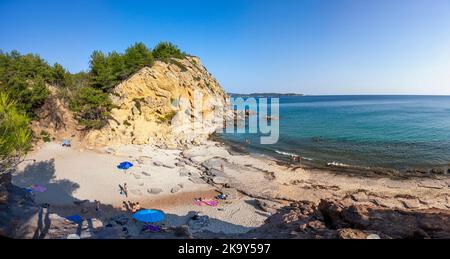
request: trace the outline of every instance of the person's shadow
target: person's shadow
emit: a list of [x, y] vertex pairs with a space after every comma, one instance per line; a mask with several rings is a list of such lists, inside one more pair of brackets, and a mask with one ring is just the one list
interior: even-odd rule
[[43, 213], [44, 209], [42, 206], [39, 210], [38, 217], [37, 227], [34, 233], [33, 238], [34, 239], [41, 239], [45, 238], [51, 226], [51, 221], [49, 215], [50, 215], [49, 208], [45, 209], [45, 217], [43, 220]]
[[[79, 187], [79, 185], [66, 179], [56, 179], [55, 170], [55, 162], [52, 158], [51, 160], [36, 162], [28, 164], [23, 170], [13, 175], [12, 181], [16, 189], [20, 189], [22, 193], [26, 193], [25, 189], [34, 184], [40, 185], [48, 189], [44, 192], [35, 194], [35, 200], [34, 213], [32, 212], [25, 214], [19, 203], [12, 205], [15, 209], [7, 212], [11, 218], [20, 218], [19, 224], [25, 225], [31, 220], [36, 222], [31, 233], [27, 230], [14, 236], [21, 238], [32, 238], [36, 239], [53, 238], [61, 238], [61, 236], [55, 236], [54, 232], [59, 232], [57, 224], [60, 224], [57, 219], [51, 220], [50, 214], [55, 214], [61, 217], [66, 218], [73, 215], [81, 215], [83, 219], [81, 222], [73, 222], [64, 234], [75, 234], [81, 238], [86, 233], [85, 237], [108, 238], [127, 238], [128, 234], [123, 235], [123, 229], [118, 232], [109, 226], [116, 220], [112, 219], [116, 216], [128, 218], [125, 225], [120, 224], [120, 226], [127, 230], [134, 229], [137, 235], [131, 238], [183, 238], [174, 234], [166, 233], [143, 233], [139, 234], [141, 225], [132, 220], [132, 213], [123, 211], [120, 209], [107, 204], [100, 204], [101, 218], [95, 212], [96, 205], [95, 201], [85, 200], [79, 200], [72, 195]], [[206, 232], [193, 233], [193, 237], [211, 237], [208, 233], [210, 227], [216, 228], [217, 227], [224, 230], [231, 229], [238, 232], [245, 232], [253, 228], [238, 225], [214, 218], [209, 218], [209, 224], [205, 227]], [[172, 223], [171, 230], [187, 224], [195, 212], [191, 211], [185, 215], [166, 214], [166, 218]], [[53, 204], [44, 207], [48, 201], [52, 201], [58, 204], [64, 204], [65, 209]], [[93, 219], [100, 221], [103, 227], [98, 228], [94, 228]], [[222, 237], [227, 235], [221, 234], [211, 234], [215, 237]], [[87, 229], [82, 227], [86, 221]], [[87, 214], [83, 214], [83, 210], [88, 210]]]
[[27, 188], [34, 184], [40, 185], [46, 188], [46, 191], [41, 193], [37, 193], [35, 201], [38, 203], [50, 200], [57, 204], [68, 204], [78, 200], [72, 196], [73, 192], [79, 188], [78, 184], [66, 179], [56, 179], [55, 172], [55, 162], [53, 158], [49, 160], [31, 163], [26, 166], [23, 170], [13, 175], [12, 182], [16, 185], [23, 188]]

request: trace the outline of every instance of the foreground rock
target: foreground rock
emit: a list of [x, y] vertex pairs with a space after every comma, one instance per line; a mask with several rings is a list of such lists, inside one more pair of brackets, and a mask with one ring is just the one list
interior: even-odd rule
[[388, 209], [376, 206], [347, 204], [334, 201], [322, 200], [318, 205], [310, 202], [297, 202], [283, 208], [266, 220], [266, 224], [260, 228], [254, 230], [240, 237], [251, 238], [299, 238], [304, 239], [308, 238], [345, 239], [372, 239], [376, 238], [387, 239], [421, 239], [425, 238], [444, 239], [450, 238], [450, 211], [446, 210], [433, 209], [425, 210], [406, 210]]

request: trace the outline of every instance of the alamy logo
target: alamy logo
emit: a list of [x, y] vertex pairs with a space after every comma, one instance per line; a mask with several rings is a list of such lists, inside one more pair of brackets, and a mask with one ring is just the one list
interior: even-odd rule
[[178, 99], [172, 103], [173, 107], [177, 112], [172, 121], [172, 125], [183, 125], [182, 130], [184, 134], [201, 135], [208, 135], [213, 132], [222, 133], [245, 134], [243, 133], [258, 134], [260, 137], [260, 144], [266, 145], [277, 143], [279, 138], [279, 99], [277, 98], [233, 98], [227, 98], [225, 102], [206, 96], [201, 91], [194, 91], [192, 104], [187, 98], [182, 98]]

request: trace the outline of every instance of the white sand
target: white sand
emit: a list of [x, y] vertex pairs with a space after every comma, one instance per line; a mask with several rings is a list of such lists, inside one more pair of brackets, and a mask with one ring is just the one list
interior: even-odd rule
[[[80, 212], [80, 208], [72, 203], [77, 200], [98, 200], [103, 204], [120, 209], [123, 201], [140, 202], [143, 208], [162, 209], [167, 215], [167, 223], [172, 226], [185, 225], [191, 216], [199, 212], [210, 217], [210, 224], [204, 229], [215, 232], [234, 233], [242, 233], [262, 225], [269, 215], [256, 205], [256, 199], [274, 202], [276, 206], [285, 204], [291, 201], [305, 200], [317, 203], [322, 199], [350, 200], [357, 203], [382, 205], [393, 208], [450, 208], [448, 194], [449, 177], [423, 179], [415, 178], [400, 181], [395, 179], [358, 177], [327, 171], [285, 167], [266, 157], [259, 157], [247, 155], [231, 155], [225, 147], [213, 142], [208, 142], [203, 145], [182, 152], [178, 150], [165, 150], [148, 146], [124, 146], [93, 151], [75, 148], [64, 148], [55, 143], [47, 143], [29, 155], [29, 159], [36, 159], [36, 162], [28, 161], [22, 164], [12, 180], [15, 184], [22, 187], [38, 184], [49, 189], [43, 193], [36, 193], [35, 200], [40, 203], [46, 202], [54, 206], [61, 206], [70, 211]], [[229, 186], [236, 194], [225, 203], [221, 202], [218, 207], [198, 206], [193, 204], [194, 198], [214, 199], [223, 184]], [[207, 184], [197, 179], [206, 167], [209, 171], [208, 178], [218, 185]], [[135, 166], [126, 172], [117, 169], [117, 165], [124, 161], [131, 161]], [[119, 192], [119, 185], [127, 182], [130, 197], [121, 196]], [[180, 169], [197, 176], [196, 183], [190, 181], [188, 176], [180, 176]], [[159, 188], [163, 191], [157, 195], [146, 192], [152, 188]], [[183, 185], [176, 193], [171, 193], [172, 188]]]
[[[161, 209], [165, 211], [168, 216], [168, 223], [173, 226], [186, 224], [190, 217], [199, 212], [210, 217], [210, 223], [206, 229], [214, 232], [235, 233], [242, 233], [261, 225], [269, 215], [260, 211], [252, 204], [253, 200], [247, 197], [238, 197], [226, 203], [222, 202], [216, 207], [194, 205], [193, 200], [200, 197], [211, 199], [218, 194], [210, 184], [193, 183], [187, 176], [180, 176], [179, 170], [187, 170], [195, 175], [200, 175], [201, 171], [191, 166], [185, 165], [181, 167], [175, 165], [181, 157], [180, 151], [159, 149], [148, 146], [124, 146], [99, 150], [84, 150], [77, 148], [66, 148], [57, 143], [46, 143], [37, 150], [30, 153], [27, 159], [35, 159], [36, 161], [27, 161], [20, 165], [18, 172], [13, 177], [13, 183], [21, 187], [27, 187], [33, 184], [38, 184], [47, 188], [47, 192], [35, 193], [35, 202], [40, 203], [48, 203], [54, 206], [79, 209], [73, 202], [85, 200], [93, 201], [98, 200], [103, 204], [121, 208], [123, 201], [141, 202], [142, 207]], [[117, 169], [117, 165], [124, 161], [130, 161], [135, 165], [127, 171]], [[120, 194], [119, 184], [123, 186], [125, 182], [128, 187], [129, 197]], [[146, 191], [151, 188], [161, 188], [162, 192], [158, 194], [151, 194]], [[179, 186], [183, 186], [177, 193], [171, 193], [172, 188]], [[146, 172], [149, 176], [142, 174]]]

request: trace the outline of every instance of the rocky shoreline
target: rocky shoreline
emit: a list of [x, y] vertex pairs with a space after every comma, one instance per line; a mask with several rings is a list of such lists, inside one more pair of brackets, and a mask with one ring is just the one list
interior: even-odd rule
[[[450, 165], [439, 165], [427, 167], [423, 167], [411, 168], [403, 170], [399, 170], [391, 168], [377, 167], [369, 167], [350, 165], [345, 165], [329, 163], [320, 163], [308, 160], [304, 160], [300, 163], [292, 163], [289, 159], [261, 153], [256, 153], [253, 155], [261, 155], [268, 156], [276, 161], [280, 166], [291, 167], [299, 167], [311, 170], [322, 170], [341, 173], [350, 176], [379, 177], [388, 177], [400, 179], [405, 179], [413, 177], [434, 177], [444, 175], [450, 175]], [[222, 139], [219, 135], [213, 135], [210, 140], [223, 143], [228, 147], [227, 150], [231, 153], [249, 155], [252, 152], [249, 152], [244, 144], [236, 143]]]
[[[135, 179], [136, 185], [129, 184], [135, 191], [131, 198], [140, 201], [143, 206], [162, 208], [170, 217], [160, 233], [146, 233], [141, 231], [142, 226], [131, 220], [131, 214], [122, 211], [114, 200], [102, 202], [103, 217], [97, 218], [93, 212], [93, 201], [101, 196], [90, 196], [89, 182], [78, 182], [83, 193], [75, 191], [68, 205], [45, 208], [30, 200], [22, 189], [10, 184], [2, 185], [2, 196], [0, 223], [0, 234], [17, 238], [66, 238], [73, 233], [82, 238], [364, 238], [448, 238], [450, 217], [450, 178], [446, 173], [438, 177], [414, 176], [399, 178], [386, 176], [368, 177], [364, 174], [349, 174], [337, 171], [289, 166], [269, 157], [243, 153], [222, 143], [207, 141], [201, 145], [188, 147], [182, 150], [167, 150], [160, 148], [149, 148], [139, 152], [142, 147], [97, 149], [98, 159], [91, 154], [85, 155], [97, 161], [123, 158], [121, 152], [134, 159], [150, 176], [120, 176]], [[220, 201], [217, 207], [195, 207], [192, 203], [193, 197], [202, 196], [214, 197], [218, 193], [229, 197], [224, 201]], [[69, 222], [63, 216], [85, 209], [85, 221], [80, 225]], [[62, 175], [53, 178], [68, 181], [76, 181], [71, 174]], [[167, 184], [156, 186], [162, 177], [171, 179]], [[58, 163], [64, 163], [56, 158], [56, 175], [62, 170]], [[64, 153], [54, 153], [50, 155], [65, 157]], [[87, 151], [80, 151], [77, 156], [83, 156]], [[72, 205], [76, 200], [80, 205]], [[178, 184], [183, 181], [183, 188]], [[14, 217], [15, 223], [10, 223]]]

